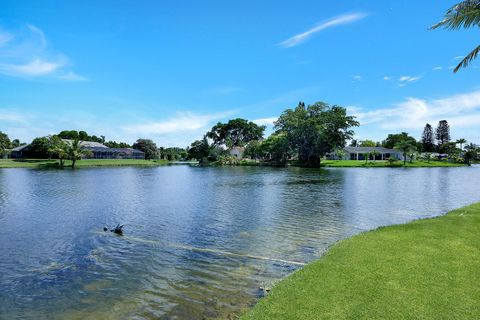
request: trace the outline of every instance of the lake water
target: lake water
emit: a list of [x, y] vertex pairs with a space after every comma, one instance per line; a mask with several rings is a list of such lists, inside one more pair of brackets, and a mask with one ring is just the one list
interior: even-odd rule
[[[480, 168], [450, 168], [320, 169], [239, 167], [211, 168], [174, 166], [151, 168], [102, 168], [63, 170], [0, 169], [0, 319], [189, 319], [234, 318], [263, 295], [262, 287], [269, 287], [302, 265], [317, 258], [337, 240], [380, 226], [407, 222], [414, 219], [436, 216], [452, 209], [480, 200]], [[111, 227], [118, 223], [125, 224], [123, 237], [102, 230], [105, 225]]]

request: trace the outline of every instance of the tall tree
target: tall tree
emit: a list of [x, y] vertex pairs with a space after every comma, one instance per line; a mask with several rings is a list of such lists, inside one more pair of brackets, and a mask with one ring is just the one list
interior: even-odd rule
[[404, 140], [403, 141], [399, 141], [394, 147], [395, 149], [400, 151], [403, 153], [403, 157], [404, 165], [406, 164], [407, 158], [407, 153], [412, 152], [415, 150], [415, 145], [410, 142], [412, 141]]
[[158, 149], [156, 145], [152, 140], [148, 139], [138, 139], [133, 145], [132, 147], [141, 151], [145, 153], [145, 159], [149, 160], [152, 159], [157, 159], [159, 154]]
[[414, 137], [410, 136], [406, 132], [402, 132], [398, 134], [389, 134], [386, 139], [382, 142], [382, 146], [386, 148], [392, 149], [396, 146], [395, 145], [402, 141], [407, 141], [414, 145], [416, 144], [416, 140]]
[[462, 138], [461, 139], [457, 139], [455, 142], [456, 144], [460, 144], [460, 149], [463, 150], [463, 143], [464, 145], [467, 141], [466, 139]]
[[83, 156], [89, 155], [92, 151], [84, 150], [82, 149], [81, 142], [79, 139], [73, 139], [67, 148], [67, 158], [72, 161], [72, 163], [71, 167], [75, 169], [76, 161], [81, 160]]
[[8, 150], [11, 146], [11, 142], [7, 134], [4, 133], [0, 131], [0, 156], [4, 156], [3, 155], [5, 152], [7, 148]]
[[[461, 28], [480, 27], [480, 0], [466, 0], [460, 2], [449, 9], [446, 12], [443, 20], [431, 27], [431, 29], [434, 29], [442, 27], [451, 30], [456, 30]], [[480, 51], [480, 46], [476, 46], [470, 53], [466, 55], [454, 69], [453, 72], [456, 73], [460, 68], [468, 66], [477, 56]]]
[[436, 129], [436, 137], [438, 144], [439, 147], [446, 144], [450, 142], [450, 129], [447, 120], [440, 120]]
[[433, 152], [435, 147], [433, 130], [432, 126], [428, 123], [427, 123], [424, 128], [421, 141], [422, 143], [422, 148], [424, 152]]
[[218, 123], [207, 133], [207, 137], [213, 140], [214, 144], [219, 145], [224, 145], [228, 147], [243, 146], [254, 140], [259, 140], [263, 137], [263, 133], [265, 129], [265, 126], [260, 126], [253, 122], [240, 118], [230, 120], [226, 123]]
[[305, 107], [304, 103], [300, 103], [295, 109], [286, 109], [275, 123], [275, 128], [278, 133], [284, 133], [291, 149], [297, 153], [299, 162], [303, 165], [317, 167], [320, 165], [320, 158], [338, 148], [343, 148], [347, 140], [352, 139], [354, 133], [351, 128], [359, 125], [354, 116], [348, 116], [345, 108], [335, 105], [332, 106], [323, 102], [319, 102]]

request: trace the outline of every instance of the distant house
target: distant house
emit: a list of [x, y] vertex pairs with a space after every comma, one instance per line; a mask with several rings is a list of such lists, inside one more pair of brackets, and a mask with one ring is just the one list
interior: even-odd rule
[[340, 158], [335, 153], [331, 153], [327, 156], [329, 159], [342, 160], [365, 160], [368, 154], [369, 160], [385, 160], [389, 158], [394, 158], [399, 160], [403, 160], [403, 154], [397, 150], [380, 147], [343, 147], [344, 156]]
[[[91, 152], [91, 154], [83, 157], [85, 159], [145, 159], [145, 155], [142, 151], [130, 148], [109, 148], [101, 143], [89, 141], [81, 141], [80, 144], [82, 150], [87, 150]], [[30, 156], [29, 151], [29, 145], [25, 145], [10, 150], [10, 158], [25, 158]], [[66, 144], [71, 144], [73, 140], [66, 139], [62, 139]]]
[[245, 149], [244, 147], [233, 146], [235, 147], [230, 148], [229, 151], [230, 156], [235, 157], [237, 159], [242, 159]]
[[145, 154], [141, 151], [136, 149], [128, 148], [124, 148], [92, 147], [82, 147], [82, 149], [87, 150], [91, 152], [91, 154], [83, 157], [85, 159], [141, 159], [145, 159]]
[[26, 145], [19, 146], [10, 150], [9, 155], [10, 158], [14, 158], [14, 159], [26, 157], [29, 149], [29, 145], [25, 144]]

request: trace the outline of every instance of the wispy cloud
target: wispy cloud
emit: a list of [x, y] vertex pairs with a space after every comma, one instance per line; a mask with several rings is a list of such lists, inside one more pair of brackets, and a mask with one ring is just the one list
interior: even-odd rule
[[432, 71], [438, 71], [443, 69], [443, 67], [441, 66], [437, 66], [433, 68], [432, 67]]
[[424, 99], [411, 97], [402, 102], [389, 107], [370, 110], [365, 111], [361, 108], [355, 107], [348, 107], [349, 111], [357, 117], [361, 124], [360, 130], [367, 130], [371, 135], [386, 131], [391, 133], [395, 131], [406, 130], [418, 136], [426, 123], [436, 124], [440, 120], [447, 119], [451, 126], [456, 136], [464, 135], [467, 140], [479, 142], [478, 129], [478, 123], [480, 123], [480, 90], [470, 92], [451, 96], [439, 99]]
[[352, 76], [352, 79], [355, 81], [362, 81], [363, 79], [364, 78], [360, 75], [356, 75]]
[[415, 82], [421, 79], [421, 76], [402, 76], [398, 79], [399, 83], [399, 86], [402, 87], [408, 84], [409, 83]]
[[384, 75], [383, 80], [388, 81], [392, 79], [390, 76], [385, 76]]
[[235, 113], [235, 111], [229, 111], [217, 113], [200, 115], [189, 112], [179, 113], [176, 117], [163, 121], [151, 121], [133, 125], [123, 126], [121, 129], [127, 132], [132, 133], [148, 135], [159, 135], [171, 133], [179, 133], [187, 131], [195, 131], [201, 129], [206, 129], [214, 121], [223, 119]]
[[15, 32], [0, 31], [0, 74], [14, 77], [30, 79], [44, 77], [48, 77], [68, 81], [82, 81], [87, 79], [75, 73], [71, 69], [71, 63], [65, 55], [54, 51], [49, 47], [47, 39], [43, 31], [39, 28], [28, 23], [25, 27]]
[[296, 46], [304, 42], [313, 35], [326, 29], [331, 28], [337, 26], [349, 24], [362, 19], [368, 16], [364, 13], [354, 13], [350, 14], [346, 14], [330, 18], [317, 24], [316, 26], [306, 31], [291, 37], [290, 38], [279, 43], [279, 45], [285, 48], [288, 48]]
[[251, 121], [257, 124], [258, 125], [274, 126], [274, 122], [278, 120], [278, 117], [271, 117], [267, 118], [262, 118], [253, 120]]

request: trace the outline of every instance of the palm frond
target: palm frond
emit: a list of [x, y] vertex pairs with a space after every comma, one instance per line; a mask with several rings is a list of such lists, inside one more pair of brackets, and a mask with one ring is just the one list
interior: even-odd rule
[[464, 68], [466, 67], [476, 58], [480, 51], [480, 45], [478, 46], [466, 56], [463, 58], [461, 62], [457, 65], [453, 71], [455, 74], [460, 68]]
[[480, 0], [467, 0], [459, 3], [454, 6], [447, 11], [444, 16], [444, 19], [438, 23], [432, 26], [430, 29], [436, 29], [440, 27], [443, 27], [447, 29], [458, 29], [462, 27], [467, 28], [474, 26], [480, 26]]

